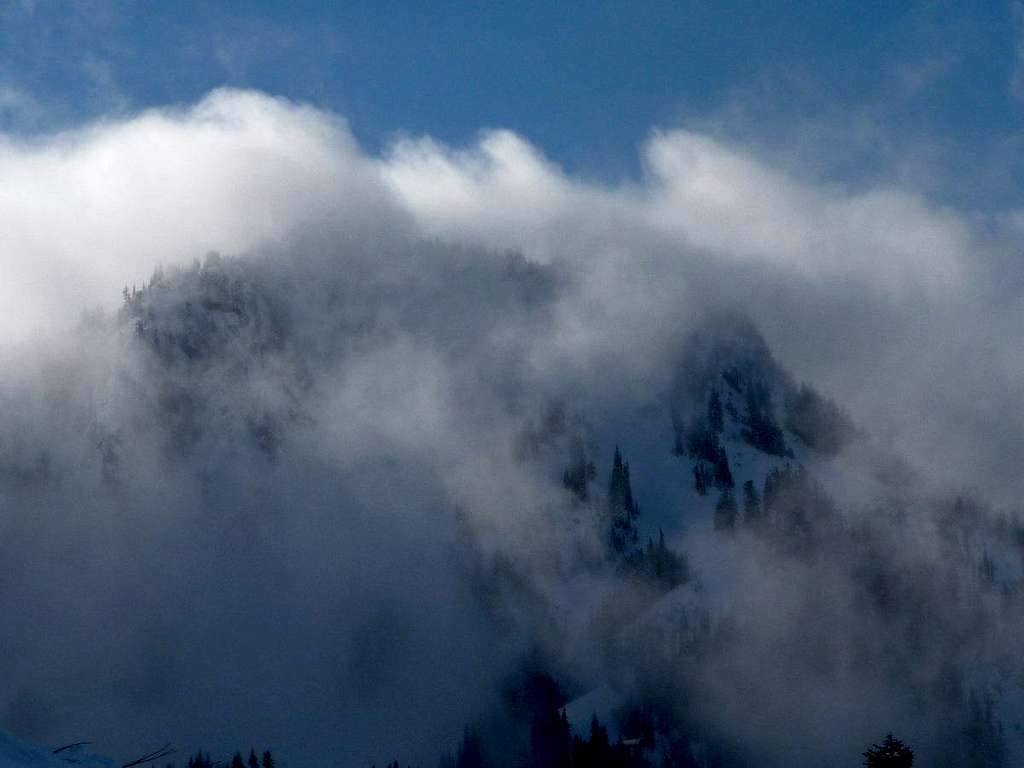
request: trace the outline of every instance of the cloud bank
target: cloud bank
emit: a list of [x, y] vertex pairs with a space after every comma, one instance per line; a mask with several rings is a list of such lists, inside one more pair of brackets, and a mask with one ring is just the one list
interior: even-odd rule
[[[379, 158], [363, 153], [338, 116], [254, 92], [219, 90], [190, 107], [152, 111], [29, 142], [6, 139], [0, 145], [0, 168], [6, 181], [0, 207], [5, 226], [0, 245], [2, 332], [6, 341], [26, 340], [34, 330], [68, 323], [88, 307], [109, 306], [122, 285], [145, 282], [155, 265], [181, 263], [211, 251], [237, 255], [269, 246], [298, 231], [343, 232], [348, 238], [377, 237], [380, 231], [502, 250], [515, 248], [536, 264], [569, 263], [585, 277], [576, 301], [564, 302], [557, 332], [566, 358], [604, 354], [609, 346], [636, 350], [628, 335], [657, 338], [708, 297], [746, 307], [787, 365], [819, 383], [891, 438], [939, 463], [968, 469], [955, 478], [964, 483], [996, 462], [1002, 475], [1001, 452], [974, 445], [962, 455], [950, 452], [942, 413], [965, 407], [985, 427], [1020, 410], [1012, 383], [1022, 365], [1009, 337], [1021, 311], [1004, 287], [1019, 271], [1007, 255], [1015, 212], [985, 218], [935, 205], [909, 189], [809, 184], [789, 176], [740, 148], [685, 129], [655, 131], [644, 147], [645, 177], [612, 187], [569, 177], [520, 136], [506, 131], [485, 131], [474, 146], [452, 149], [427, 138], [400, 138]], [[950, 383], [941, 387], [920, 385], [931, 378]]]
[[[340, 117], [258, 93], [222, 90], [191, 107], [152, 111], [29, 142], [6, 139], [0, 144], [2, 313], [0, 468], [4, 559], [16, 565], [0, 593], [17, 619], [1, 626], [14, 653], [0, 664], [0, 677], [16, 681], [3, 705], [8, 722], [43, 739], [74, 741], [83, 727], [136, 748], [142, 731], [211, 746], [256, 733], [272, 744], [357, 765], [387, 758], [374, 752], [384, 741], [425, 760], [483, 706], [515, 659], [537, 644], [550, 654], [572, 647], [581, 679], [596, 673], [580, 649], [594, 631], [593, 577], [573, 565], [598, 545], [597, 522], [582, 518], [570, 536], [555, 522], [576, 516], [555, 470], [574, 431], [610, 444], [628, 434], [641, 454], [652, 411], [665, 405], [683, 344], [715, 312], [749, 314], [785, 366], [834, 395], [884, 447], [904, 452], [942, 487], [978, 486], [1002, 504], [1019, 498], [1022, 358], [1015, 343], [1021, 307], [1005, 246], [1014, 232], [1015, 213], [983, 219], [895, 186], [858, 189], [802, 182], [738, 146], [685, 129], [655, 131], [643, 149], [644, 177], [612, 186], [569, 176], [521, 137], [506, 131], [485, 131], [472, 147], [452, 148], [423, 137], [398, 139], [379, 157], [361, 151]], [[143, 284], [161, 263], [167, 270], [124, 327], [109, 316], [124, 284]], [[702, 562], [713, 568], [718, 549], [707, 544]], [[77, 319], [98, 304], [108, 315]], [[738, 574], [749, 588], [758, 574]]]

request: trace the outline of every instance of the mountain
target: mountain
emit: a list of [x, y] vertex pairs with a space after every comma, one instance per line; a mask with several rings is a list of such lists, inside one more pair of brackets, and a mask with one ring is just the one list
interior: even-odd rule
[[19, 620], [3, 622], [1, 721], [37, 740], [52, 740], [85, 722], [99, 741], [139, 752], [155, 739], [172, 740], [184, 751], [259, 741], [293, 757], [363, 765], [399, 757], [424, 762], [447, 750], [459, 766], [553, 764], [576, 751], [596, 765], [617, 755], [638, 765], [850, 765], [867, 746], [893, 730], [929, 765], [1008, 765], [1022, 753], [1018, 655], [1024, 528], [1013, 514], [988, 507], [983, 493], [944, 488], [875, 442], [872, 429], [782, 366], [752, 320], [738, 309], [709, 311], [643, 353], [584, 333], [570, 316], [580, 281], [563, 265], [538, 266], [521, 257], [423, 242], [338, 259], [313, 251], [297, 259], [210, 257], [187, 268], [159, 270], [145, 287], [126, 288], [118, 315], [90, 317], [0, 390], [0, 555], [9, 566], [0, 599]]

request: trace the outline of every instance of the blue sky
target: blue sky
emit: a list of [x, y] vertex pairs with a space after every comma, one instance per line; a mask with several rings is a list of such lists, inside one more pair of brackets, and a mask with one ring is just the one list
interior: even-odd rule
[[482, 127], [511, 127], [571, 172], [607, 181], [637, 175], [638, 147], [654, 127], [690, 125], [784, 157], [799, 157], [799, 172], [847, 179], [896, 175], [936, 196], [983, 207], [1018, 194], [1004, 174], [1016, 167], [1024, 96], [1019, 47], [1021, 11], [1011, 3], [763, 2], [410, 3], [400, 2], [70, 2], [22, 0], [0, 12], [0, 129], [21, 135], [57, 130], [94, 117], [126, 114], [148, 106], [193, 102], [218, 85], [257, 88], [344, 114], [362, 145], [374, 152], [398, 134], [428, 134], [453, 144], [468, 144]]

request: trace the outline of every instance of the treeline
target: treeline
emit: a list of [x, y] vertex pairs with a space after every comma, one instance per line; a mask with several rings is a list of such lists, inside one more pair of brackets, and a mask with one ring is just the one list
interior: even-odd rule
[[[530, 735], [530, 751], [523, 763], [526, 768], [654, 768], [655, 764], [647, 754], [653, 745], [653, 734], [648, 734], [626, 739], [621, 736], [615, 741], [610, 741], [607, 727], [593, 714], [587, 736], [573, 735], [566, 711], [562, 708], [534, 718]], [[456, 754], [444, 753], [439, 760], [439, 768], [493, 768], [506, 762], [499, 756], [490, 754], [483, 740], [471, 729], [467, 728]]]
[[778, 535], [791, 542], [810, 542], [817, 524], [833, 519], [837, 512], [835, 504], [819, 483], [813, 479], [802, 465], [788, 465], [773, 468], [767, 472], [760, 490], [753, 480], [744, 481], [741, 492], [742, 499], [738, 502], [731, 488], [723, 489], [715, 508], [714, 525], [716, 530], [731, 532], [741, 525], [760, 535]]
[[[585, 734], [575, 733], [563, 705], [535, 713], [529, 732], [528, 750], [513, 755], [497, 750], [472, 727], [467, 727], [456, 752], [443, 752], [438, 760], [438, 768], [501, 768], [506, 765], [521, 768], [725, 768], [750, 764], [747, 760], [728, 749], [702, 741], [669, 736], [656, 722], [658, 718], [650, 706], [628, 709], [620, 719], [620, 732], [615, 740], [610, 739], [608, 727], [593, 714]], [[870, 745], [861, 755], [865, 768], [912, 768], [915, 754], [913, 749], [890, 732], [881, 742]], [[977, 765], [1004, 765], [1005, 758], [1000, 756], [993, 762], [986, 753]], [[388, 768], [400, 768], [399, 761], [386, 764]]]
[[[798, 384], [775, 360], [763, 338], [749, 318], [741, 314], [720, 314], [694, 333], [680, 351], [671, 397], [676, 434], [675, 452], [693, 454], [694, 445], [687, 445], [690, 436], [704, 437], [723, 432], [722, 415], [728, 415], [736, 428], [735, 435], [763, 453], [792, 459], [793, 452], [783, 428], [803, 444], [824, 455], [835, 455], [860, 435], [846, 411], [805, 383]], [[703, 402], [708, 405], [706, 412], [694, 411], [694, 406]], [[714, 456], [703, 449], [703, 460], [713, 462]]]
[[[640, 506], [633, 489], [629, 462], [625, 458], [617, 445], [614, 452], [603, 509], [604, 513], [606, 552], [609, 559], [616, 563], [624, 575], [642, 578], [668, 591], [689, 579], [689, 566], [684, 555], [673, 550], [666, 544], [664, 532], [659, 530], [657, 540], [649, 536], [645, 545], [641, 543], [638, 524], [640, 514]], [[590, 487], [597, 477], [596, 467], [588, 455], [582, 439], [577, 434], [569, 440], [569, 460], [562, 477], [564, 487], [572, 493], [578, 504], [593, 504], [597, 498]]]
[[[188, 759], [187, 768], [276, 768], [276, 764], [271, 752], [267, 750], [263, 751], [262, 758], [258, 757], [254, 749], [251, 748], [247, 759], [243, 759], [242, 753], [237, 750], [230, 760], [213, 760], [208, 752], [198, 751]], [[169, 764], [167, 768], [174, 768]]]

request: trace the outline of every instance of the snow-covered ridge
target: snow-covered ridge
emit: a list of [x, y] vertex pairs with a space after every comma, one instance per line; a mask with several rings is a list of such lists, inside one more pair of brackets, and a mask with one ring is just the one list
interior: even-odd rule
[[98, 755], [92, 752], [85, 743], [54, 749], [23, 741], [0, 729], [0, 768], [68, 768], [73, 765], [79, 768], [120, 768], [120, 764], [112, 759]]

